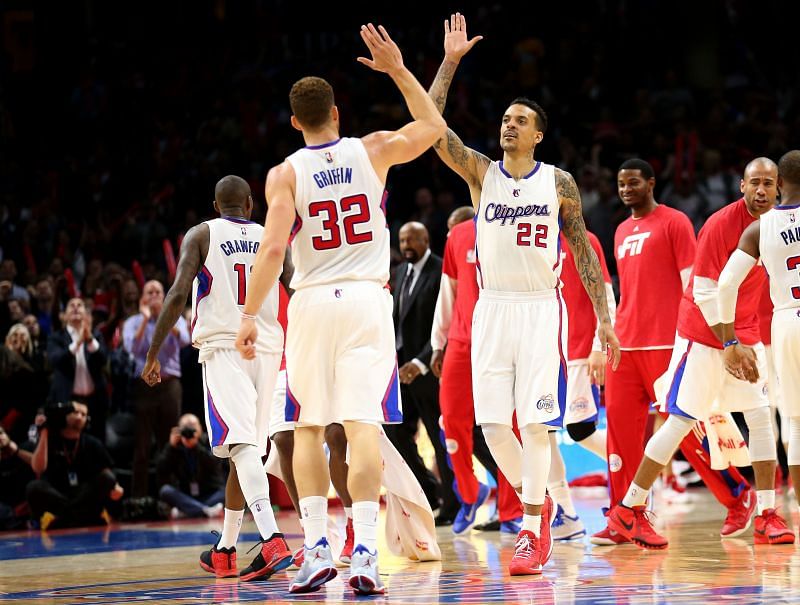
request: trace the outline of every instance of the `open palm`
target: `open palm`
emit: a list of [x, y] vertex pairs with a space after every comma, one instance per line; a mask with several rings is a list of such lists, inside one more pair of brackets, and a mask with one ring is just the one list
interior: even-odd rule
[[449, 59], [456, 61], [460, 60], [477, 42], [484, 38], [481, 36], [476, 36], [469, 41], [467, 34], [465, 17], [461, 13], [456, 13], [451, 15], [450, 19], [444, 21], [445, 36], [444, 43], [445, 56]]

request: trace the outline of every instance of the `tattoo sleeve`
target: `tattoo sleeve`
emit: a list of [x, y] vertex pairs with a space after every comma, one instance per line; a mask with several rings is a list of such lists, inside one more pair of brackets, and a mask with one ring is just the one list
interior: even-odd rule
[[454, 75], [457, 68], [457, 64], [444, 59], [428, 92], [429, 96], [433, 101], [440, 113], [443, 113], [446, 102], [448, 92]]
[[599, 321], [604, 322], [610, 322], [610, 317], [608, 309], [604, 282], [601, 267], [597, 256], [588, 239], [582, 213], [582, 208], [579, 191], [571, 174], [556, 168], [556, 188], [560, 203], [560, 213], [562, 221], [562, 230], [572, 250], [577, 271], [590, 298]]

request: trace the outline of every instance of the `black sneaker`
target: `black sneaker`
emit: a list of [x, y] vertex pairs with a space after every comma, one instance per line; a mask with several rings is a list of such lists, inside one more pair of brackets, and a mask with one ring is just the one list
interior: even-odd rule
[[210, 573], [214, 573], [219, 578], [235, 577], [239, 575], [237, 568], [237, 558], [235, 546], [228, 548], [218, 548], [219, 540], [221, 536], [218, 531], [211, 532], [218, 537], [217, 543], [210, 549], [202, 552], [200, 556], [200, 564], [201, 568]]
[[266, 580], [273, 574], [290, 566], [293, 560], [293, 555], [285, 541], [282, 533], [275, 533], [267, 539], [263, 539], [247, 552], [249, 552], [260, 546], [260, 551], [248, 567], [243, 570], [240, 575], [241, 581]]

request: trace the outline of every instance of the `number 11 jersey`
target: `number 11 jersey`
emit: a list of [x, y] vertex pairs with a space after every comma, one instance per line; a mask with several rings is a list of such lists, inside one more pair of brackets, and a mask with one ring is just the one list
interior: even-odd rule
[[376, 174], [362, 141], [357, 138], [342, 138], [325, 144], [302, 148], [287, 158], [296, 173], [295, 207], [296, 218], [291, 237], [292, 253], [295, 270], [291, 285], [296, 290], [309, 287], [348, 281], [374, 282], [382, 286], [388, 282], [390, 261], [389, 236], [385, 215], [384, 185]]
[[561, 264], [559, 202], [555, 184], [555, 166], [537, 162], [530, 173], [517, 180], [506, 171], [501, 161], [490, 163], [483, 181], [480, 202], [475, 219], [476, 227], [476, 251], [478, 280], [481, 289], [508, 292], [532, 292], [558, 288]]
[[[244, 305], [251, 270], [263, 233], [263, 227], [246, 219], [237, 217], [222, 217], [204, 222], [209, 228], [209, 248], [204, 264], [194, 279], [193, 288], [191, 335], [193, 345], [201, 350], [205, 347], [233, 348], [240, 323], [240, 313]], [[273, 286], [255, 319], [258, 330], [257, 351], [265, 353], [281, 353], [283, 349], [283, 330], [277, 320], [278, 304], [278, 288]]]

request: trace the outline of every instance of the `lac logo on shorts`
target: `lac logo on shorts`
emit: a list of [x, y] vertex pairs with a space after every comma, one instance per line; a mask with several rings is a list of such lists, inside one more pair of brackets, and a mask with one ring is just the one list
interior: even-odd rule
[[538, 410], [542, 410], [551, 413], [554, 408], [554, 399], [552, 394], [548, 394], [541, 397], [537, 402], [536, 406]]

